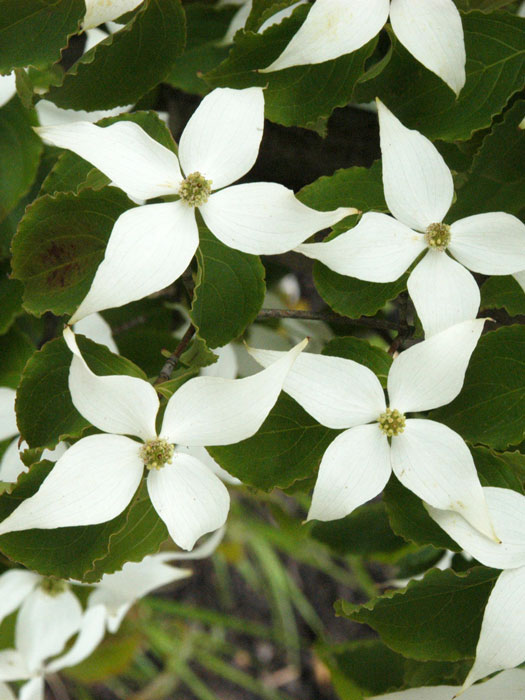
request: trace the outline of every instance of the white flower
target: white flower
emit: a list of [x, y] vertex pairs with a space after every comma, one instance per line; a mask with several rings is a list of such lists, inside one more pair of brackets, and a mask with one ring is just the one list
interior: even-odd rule
[[[259, 428], [277, 399], [288, 371], [305, 345], [304, 341], [267, 369], [251, 377], [235, 380], [212, 377], [198, 377], [190, 380], [174, 393], [167, 405], [159, 436], [154, 425], [160, 403], [155, 389], [145, 380], [128, 376], [96, 376], [82, 358], [72, 331], [66, 327], [64, 338], [74, 354], [69, 375], [69, 386], [73, 402], [78, 411], [96, 427], [108, 433], [89, 436], [78, 441], [60, 458], [35, 495], [22, 502], [0, 525], [0, 534], [33, 528], [51, 529], [60, 527], [95, 524], [108, 521], [122, 512], [132, 499], [142, 479], [145, 466], [148, 470], [147, 487], [151, 501], [175, 542], [184, 549], [191, 549], [199, 537], [222, 526], [226, 519], [229, 507], [228, 491], [218, 477], [197, 459], [174, 449], [176, 443], [189, 446], [222, 445], [234, 443], [253, 435]], [[141, 444], [125, 435], [133, 435], [142, 440]]]
[[[79, 601], [65, 582], [53, 579], [48, 579], [29, 571], [16, 569], [8, 571], [0, 576], [0, 620], [19, 607], [15, 628], [15, 648], [0, 651], [0, 681], [29, 680], [20, 690], [20, 700], [39, 700], [44, 698], [44, 675], [78, 663], [90, 654], [103, 638], [105, 614], [103, 606], [98, 605], [83, 614]], [[78, 635], [71, 649], [63, 655], [50, 662], [46, 660], [62, 652], [68, 640], [75, 634]]]
[[143, 0], [85, 0], [86, 10], [82, 26], [84, 30], [92, 28], [112, 20], [116, 19], [122, 15], [133, 10], [141, 4]]
[[[285, 380], [283, 388], [321, 424], [334, 429], [345, 429], [328, 447], [321, 462], [308, 519], [329, 520], [341, 518], [382, 491], [393, 471], [400, 481], [424, 501], [438, 508], [460, 512], [475, 527], [490, 537], [494, 535], [482, 490], [470, 452], [461, 437], [445, 425], [426, 419], [405, 419], [405, 413], [426, 411], [447, 404], [460, 393], [469, 359], [482, 331], [484, 320], [475, 320], [457, 325], [410, 348], [394, 359], [388, 377], [389, 408], [380, 381], [371, 370], [353, 361], [337, 357], [304, 354], [299, 357]], [[282, 356], [280, 352], [251, 349], [251, 353], [263, 367]]]
[[479, 287], [466, 268], [487, 275], [507, 275], [525, 268], [525, 225], [514, 216], [501, 212], [486, 213], [463, 218], [449, 226], [442, 223], [452, 203], [454, 192], [451, 172], [433, 144], [419, 132], [407, 129], [378, 99], [384, 192], [386, 201], [393, 217], [378, 213], [366, 213], [357, 226], [329, 242], [300, 245], [297, 250], [308, 256], [317, 259], [338, 273], [374, 282], [391, 282], [397, 279], [421, 253], [426, 252], [408, 278], [408, 290], [427, 335], [432, 335], [456, 323], [476, 317], [480, 303]]
[[[233, 17], [226, 33], [221, 43], [224, 44], [231, 44], [237, 31], [244, 28], [246, 22], [251, 12], [253, 3], [252, 0], [242, 0], [235, 2], [231, 2], [231, 0], [224, 0], [216, 5], [218, 7], [235, 4], [240, 6]], [[299, 0], [299, 1], [277, 12], [267, 19], [258, 29], [257, 33], [261, 34], [269, 27], [279, 23], [284, 19], [292, 14], [296, 7], [300, 5], [305, 4], [308, 0]]]
[[276, 183], [251, 183], [226, 187], [249, 171], [256, 161], [264, 125], [263, 89], [254, 87], [243, 90], [217, 89], [205, 97], [189, 121], [180, 139], [179, 157], [146, 134], [137, 124], [128, 121], [118, 122], [104, 128], [83, 122], [65, 126], [40, 128], [36, 130], [47, 143], [72, 150], [102, 171], [119, 187], [132, 197], [144, 199], [166, 196], [181, 196], [177, 201], [146, 205], [128, 210], [116, 221], [102, 262], [97, 271], [91, 289], [71, 320], [72, 323], [93, 312], [122, 305], [164, 288], [180, 276], [189, 264], [198, 246], [198, 230], [195, 212], [197, 206], [207, 226], [222, 243], [242, 251], [255, 254], [275, 254], [290, 250], [315, 232], [356, 211], [350, 208], [341, 208], [331, 212], [321, 212], [309, 208], [297, 200], [291, 190]]
[[[0, 387], [0, 441], [12, 437], [16, 438], [9, 445], [0, 459], [0, 482], [15, 483], [22, 472], [27, 472], [28, 468], [23, 462], [20, 455], [28, 446], [24, 440], [19, 446], [18, 428], [16, 423], [15, 402], [16, 393], [12, 388]], [[41, 459], [55, 462], [67, 449], [67, 445], [61, 441], [53, 451], [45, 449], [42, 453]]]
[[525, 661], [525, 608], [524, 604], [525, 586], [525, 496], [509, 489], [486, 487], [484, 491], [492, 520], [502, 543], [497, 544], [481, 535], [461, 517], [454, 513], [439, 511], [427, 506], [430, 515], [462, 548], [485, 566], [503, 569], [491, 593], [485, 610], [474, 664], [462, 687], [467, 688], [477, 680], [502, 669], [512, 668]]
[[452, 0], [369, 0], [316, 0], [305, 21], [281, 55], [262, 72], [274, 71], [298, 65], [321, 63], [355, 51], [372, 39], [383, 28], [390, 12], [390, 22], [398, 39], [412, 55], [428, 69], [437, 75], [458, 95], [465, 82], [465, 49], [463, 32], [460, 15]]
[[118, 354], [118, 348], [113, 338], [111, 327], [100, 314], [96, 313], [85, 317], [76, 323], [73, 328], [74, 332], [83, 335], [97, 343], [104, 345], [113, 353]]
[[224, 534], [224, 529], [222, 528], [210, 536], [206, 542], [188, 553], [174, 552], [165, 551], [147, 556], [140, 562], [127, 562], [120, 571], [110, 574], [104, 574], [100, 582], [96, 583], [87, 601], [88, 607], [103, 605], [106, 612], [106, 622], [108, 631], [114, 633], [118, 630], [123, 618], [134, 603], [139, 599], [156, 589], [185, 578], [191, 575], [191, 570], [170, 566], [167, 562], [174, 561], [200, 559], [210, 556], [216, 549]]
[[[466, 700], [522, 700], [525, 696], [525, 671], [516, 669], [502, 673], [484, 683], [472, 687], [462, 696]], [[450, 700], [452, 696], [456, 697], [461, 690], [460, 686], [433, 686], [431, 687], [413, 688], [370, 698], [368, 700]]]
[[0, 108], [12, 99], [11, 98], [16, 94], [16, 77], [14, 71], [6, 75], [0, 75]]
[[513, 275], [516, 280], [524, 292], [525, 292], [525, 269], [518, 272]]

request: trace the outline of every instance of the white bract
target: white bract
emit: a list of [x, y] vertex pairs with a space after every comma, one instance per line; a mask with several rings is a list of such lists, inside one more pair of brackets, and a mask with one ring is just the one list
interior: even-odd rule
[[525, 269], [518, 272], [513, 275], [516, 280], [524, 292], [525, 292]]
[[[382, 491], [393, 471], [401, 482], [423, 500], [437, 508], [459, 512], [476, 528], [493, 538], [494, 533], [481, 487], [469, 449], [459, 435], [446, 426], [431, 420], [405, 417], [405, 413], [426, 411], [450, 403], [460, 392], [469, 360], [482, 331], [484, 320], [475, 320], [457, 325], [404, 351], [392, 362], [387, 383], [389, 408], [380, 381], [370, 369], [351, 360], [329, 356], [304, 354], [299, 357], [284, 382], [284, 390], [321, 424], [334, 429], [345, 429], [328, 447], [321, 462], [308, 518], [326, 521], [344, 517]], [[282, 352], [250, 350], [256, 361], [265, 366], [281, 357]]]
[[412, 55], [428, 69], [437, 75], [458, 95], [465, 82], [465, 63], [466, 59], [463, 32], [460, 15], [452, 0], [365, 0], [317, 0], [313, 6], [303, 24], [280, 56], [262, 72], [274, 71], [298, 65], [321, 63], [355, 51], [372, 39], [382, 28], [390, 15], [390, 22], [398, 39]]
[[[73, 403], [79, 412], [96, 427], [110, 434], [97, 434], [79, 440], [59, 460], [34, 495], [21, 503], [0, 525], [0, 534], [33, 528], [49, 529], [68, 526], [96, 524], [110, 520], [122, 512], [132, 499], [141, 481], [145, 466], [148, 472], [147, 489], [154, 508], [165, 523], [172, 538], [182, 548], [191, 550], [199, 536], [223, 526], [229, 509], [229, 494], [221, 480], [196, 458], [175, 449], [175, 445], [196, 446], [232, 444], [249, 437], [258, 430], [277, 399], [286, 375], [306, 343], [302, 342], [267, 369], [251, 377], [233, 380], [214, 377], [198, 377], [190, 380], [175, 392], [167, 404], [161, 429], [158, 435], [155, 426], [159, 403], [155, 389], [145, 380], [128, 376], [96, 376], [82, 358], [72, 331], [66, 327], [64, 337], [73, 354], [69, 377], [69, 386]], [[141, 439], [141, 443], [126, 436], [131, 435]]]
[[[516, 669], [514, 670], [506, 671], [483, 683], [472, 687], [461, 696], [466, 700], [522, 700], [525, 696], [525, 671]], [[368, 700], [450, 700], [462, 690], [460, 686], [434, 686], [432, 687], [413, 688], [370, 698]]]
[[135, 123], [123, 120], [104, 128], [83, 122], [59, 127], [38, 128], [38, 132], [47, 143], [72, 150], [98, 168], [131, 197], [144, 200], [166, 196], [179, 196], [177, 201], [144, 205], [124, 212], [115, 223], [103, 261], [98, 269], [89, 292], [71, 319], [71, 324], [93, 312], [120, 306], [166, 287], [182, 274], [195, 254], [199, 240], [195, 208], [198, 208], [208, 228], [225, 245], [253, 254], [275, 254], [289, 251], [315, 232], [332, 224], [357, 210], [350, 208], [342, 208], [329, 212], [316, 211], [302, 204], [287, 187], [274, 183], [251, 183], [226, 187], [249, 171], [256, 161], [264, 125], [264, 100], [262, 88], [253, 87], [243, 90], [217, 89], [205, 97], [189, 121], [180, 139], [178, 155], [154, 140]]
[[118, 348], [113, 338], [111, 327], [100, 314], [96, 313], [85, 317], [76, 323], [73, 328], [75, 333], [84, 335], [88, 338], [99, 344], [105, 345], [111, 352], [118, 354]]
[[[15, 437], [5, 451], [0, 460], [0, 482], [15, 483], [22, 472], [28, 472], [27, 468], [19, 455], [28, 447], [24, 440], [19, 446], [18, 428], [16, 422], [15, 403], [16, 391], [7, 387], [0, 387], [0, 441], [9, 438]], [[61, 441], [54, 450], [43, 450], [41, 460], [55, 461], [66, 451], [67, 445]]]
[[118, 18], [122, 15], [133, 10], [141, 4], [143, 0], [85, 0], [86, 7], [86, 11], [82, 25], [83, 30], [89, 29]]
[[456, 323], [476, 317], [481, 302], [478, 284], [468, 270], [488, 275], [504, 275], [514, 273], [525, 268], [525, 225], [514, 216], [501, 212], [486, 213], [463, 218], [450, 225], [444, 224], [443, 220], [452, 204], [454, 193], [452, 174], [434, 145], [419, 132], [407, 129], [378, 99], [384, 192], [386, 201], [393, 217], [379, 213], [366, 213], [356, 227], [325, 243], [303, 244], [297, 248], [300, 252], [323, 263], [338, 273], [373, 282], [393, 282], [424, 252], [424, 256], [411, 273], [408, 282], [408, 290], [428, 337]]
[[14, 71], [6, 75], [0, 75], [0, 108], [12, 99], [11, 98], [16, 94], [16, 77]]
[[191, 575], [191, 570], [171, 566], [167, 563], [171, 561], [192, 560], [206, 558], [212, 554], [220, 543], [224, 534], [222, 527], [209, 537], [207, 541], [188, 553], [165, 551], [146, 556], [141, 562], [127, 562], [120, 571], [110, 574], [104, 574], [101, 580], [95, 586], [87, 601], [88, 607], [103, 605], [106, 612], [106, 621], [108, 632], [115, 633], [119, 628], [122, 620], [132, 605], [138, 600], [156, 589], [185, 578]]
[[427, 506], [430, 515], [462, 548], [485, 566], [503, 569], [490, 595], [485, 610], [474, 664], [462, 688], [467, 688], [477, 680], [502, 669], [514, 668], [525, 661], [525, 608], [524, 603], [525, 581], [525, 496], [509, 489], [486, 487], [484, 491], [490, 514], [501, 543], [497, 544], [481, 535], [461, 517], [454, 513], [440, 511]]
[[[20, 691], [20, 700], [44, 700], [44, 677], [46, 673], [53, 673], [65, 667], [74, 665], [90, 655], [103, 638], [105, 614], [103, 606], [97, 604], [83, 614], [79, 601], [64, 581], [48, 579], [29, 571], [16, 569], [8, 571], [0, 576], [0, 621], [19, 607], [15, 629], [15, 648], [0, 651], [0, 681], [28, 680]], [[50, 661], [46, 661], [62, 652], [69, 639], [76, 633], [77, 637], [72, 647], [63, 655]]]

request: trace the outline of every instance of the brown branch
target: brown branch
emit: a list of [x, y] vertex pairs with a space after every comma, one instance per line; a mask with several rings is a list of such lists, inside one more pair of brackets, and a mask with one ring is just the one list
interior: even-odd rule
[[306, 320], [317, 320], [332, 323], [337, 323], [347, 325], [360, 326], [377, 330], [390, 330], [399, 331], [399, 323], [389, 321], [382, 319], [372, 319], [364, 317], [353, 319], [331, 312], [322, 312], [280, 309], [262, 309], [259, 313], [256, 320], [260, 320], [278, 318], [292, 318]]
[[196, 331], [194, 326], [190, 325], [177, 347], [166, 361], [161, 370], [157, 379], [154, 384], [157, 385], [170, 379], [171, 375], [179, 361], [180, 357], [188, 346]]

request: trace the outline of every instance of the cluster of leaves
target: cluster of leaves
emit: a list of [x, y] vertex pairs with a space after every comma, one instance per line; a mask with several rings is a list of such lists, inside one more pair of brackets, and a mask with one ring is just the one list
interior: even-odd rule
[[[120, 20], [125, 26], [79, 57], [78, 36], [86, 8], [83, 0], [50, 3], [40, 0], [2, 0], [0, 16], [0, 73], [16, 72], [17, 95], [0, 108], [0, 356], [0, 385], [17, 390], [16, 414], [19, 431], [29, 447], [23, 458], [30, 470], [0, 495], [0, 520], [37, 490], [52, 466], [40, 456], [63, 440], [73, 443], [91, 429], [73, 406], [67, 385], [71, 355], [60, 335], [61, 327], [87, 294], [117, 217], [135, 205], [101, 173], [73, 153], [45, 146], [31, 128], [39, 123], [35, 107], [42, 96], [60, 108], [93, 111], [133, 104], [137, 106], [125, 116], [176, 153], [177, 147], [168, 128], [151, 108], [165, 105], [171, 88], [202, 96], [216, 87], [265, 87], [265, 117], [274, 123], [326, 132], [332, 111], [351, 102], [368, 102], [379, 96], [403, 123], [432, 139], [453, 171], [457, 196], [449, 214], [451, 220], [494, 209], [523, 216], [522, 180], [523, 146], [523, 22], [512, 3], [499, 0], [461, 0], [456, 3], [461, 11], [467, 52], [466, 83], [458, 99], [438, 77], [417, 62], [389, 30], [351, 54], [318, 65], [294, 67], [273, 73], [257, 73], [278, 57], [303, 21], [309, 8], [300, 5], [290, 17], [258, 34], [261, 22], [293, 1], [254, 0], [246, 25], [229, 47], [221, 44], [235, 9], [204, 2], [146, 0]], [[382, 642], [318, 647], [343, 699], [409, 686], [461, 683], [476, 648], [483, 612], [498, 571], [466, 563], [459, 555], [447, 571], [432, 570], [402, 591], [379, 596], [363, 606], [337, 602], [337, 613], [376, 629]], [[157, 296], [103, 313], [117, 339], [122, 356], [80, 336], [81, 351], [95, 374], [124, 374], [154, 381], [168, 355], [178, 347], [179, 305], [184, 306], [197, 333], [170, 379], [158, 388], [164, 399], [216, 357], [212, 351], [250, 333], [265, 300], [266, 284], [282, 275], [282, 264], [225, 247], [201, 222], [198, 255], [183, 278]], [[525, 375], [523, 365], [525, 295], [513, 276], [481, 278], [482, 311], [498, 321], [481, 339], [472, 357], [461, 393], [454, 401], [429, 415], [458, 432], [469, 444], [482, 484], [525, 492]], [[102, 525], [11, 533], [0, 537], [1, 554], [43, 575], [91, 582], [157, 550], [168, 535], [142, 488], [122, 515]], [[392, 478], [380, 503], [367, 504], [342, 520], [314, 526], [310, 535], [338, 552], [397, 563], [400, 578], [426, 573], [445, 549], [460, 549], [430, 517], [419, 500]], [[343, 317], [332, 328], [359, 328], [359, 336], [344, 335], [328, 343], [322, 352], [358, 361], [373, 370], [384, 384], [391, 360], [387, 347], [400, 348], [410, 334], [421, 337], [418, 321], [406, 307], [406, 275], [391, 283], [372, 283], [345, 277], [316, 261], [312, 281], [328, 310]], [[289, 396], [283, 394], [256, 435], [236, 445], [211, 448], [210, 453], [223, 468], [254, 489], [309, 492], [322, 455], [337, 432], [320, 425]], [[366, 168], [352, 166], [316, 180], [297, 193], [302, 203], [323, 211], [351, 205], [363, 211], [386, 211], [379, 162]], [[390, 333], [398, 322], [397, 339]]]

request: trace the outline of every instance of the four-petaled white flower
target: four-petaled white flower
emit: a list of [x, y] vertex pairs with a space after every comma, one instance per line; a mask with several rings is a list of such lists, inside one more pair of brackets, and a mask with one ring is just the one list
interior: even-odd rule
[[[132, 499], [141, 481], [145, 466], [148, 472], [147, 487], [151, 501], [175, 542], [184, 549], [191, 549], [199, 537], [222, 526], [229, 510], [229, 494], [221, 480], [196, 458], [174, 449], [177, 443], [188, 446], [226, 445], [248, 438], [258, 430], [277, 399], [287, 373], [306, 343], [306, 339], [267, 369], [251, 377], [230, 380], [217, 377], [198, 377], [190, 380], [175, 392], [168, 402], [159, 435], [155, 425], [160, 402], [155, 389], [145, 380], [128, 376], [96, 376], [82, 358], [72, 331], [66, 327], [64, 337], [73, 354], [69, 377], [69, 387], [74, 405], [80, 413], [96, 427], [108, 433], [89, 436], [78, 441], [61, 457], [34, 495], [21, 503], [0, 525], [0, 534], [33, 528], [50, 529], [69, 526], [96, 524], [110, 520], [123, 511]], [[141, 443], [125, 435], [137, 436]]]
[[485, 566], [502, 569], [486, 605], [474, 664], [465, 681], [463, 688], [467, 688], [477, 680], [502, 669], [514, 668], [525, 661], [525, 608], [524, 604], [525, 586], [525, 496], [509, 489], [485, 487], [484, 491], [490, 514], [501, 543], [497, 544], [481, 535], [461, 517], [454, 513], [440, 511], [427, 506], [430, 515], [462, 548]]
[[[0, 650], [0, 681], [28, 680], [20, 690], [20, 700], [44, 700], [44, 678], [46, 673], [54, 673], [66, 667], [75, 665], [91, 654], [103, 638], [105, 631], [105, 608], [101, 605], [95, 605], [83, 613], [78, 599], [71, 591], [67, 583], [56, 579], [47, 579], [28, 570], [8, 570], [0, 576], [0, 620], [19, 607], [15, 628], [15, 648]], [[76, 641], [66, 653], [52, 660], [48, 660], [62, 652], [68, 640], [76, 634]]]
[[[368, 368], [351, 360], [338, 357], [304, 354], [299, 357], [285, 380], [283, 388], [321, 424], [334, 429], [345, 429], [328, 447], [321, 462], [308, 519], [329, 520], [341, 518], [382, 491], [393, 471], [400, 481], [424, 501], [438, 508], [460, 512], [475, 527], [490, 537], [495, 535], [472, 457], [462, 438], [447, 426], [427, 419], [405, 417], [405, 413], [426, 411], [449, 403], [460, 393], [469, 359], [482, 331], [484, 320], [480, 319], [459, 324], [408, 349], [394, 359], [388, 375], [388, 408], [383, 389], [376, 375]], [[251, 353], [263, 367], [279, 359], [283, 353], [251, 349]]]
[[321, 63], [355, 51], [372, 39], [382, 28], [390, 15], [390, 21], [397, 38], [414, 57], [428, 69], [437, 75], [458, 95], [465, 82], [465, 63], [466, 59], [463, 32], [460, 15], [452, 0], [316, 0], [305, 21], [283, 52], [264, 72], [274, 71], [298, 65]]
[[525, 268], [525, 225], [514, 216], [501, 212], [486, 213], [463, 218], [450, 225], [442, 223], [452, 203], [454, 190], [451, 172], [433, 144], [419, 132], [407, 129], [378, 99], [384, 192], [387, 204], [394, 217], [378, 213], [366, 213], [354, 228], [325, 243], [303, 244], [297, 248], [300, 252], [323, 263], [338, 273], [373, 282], [393, 282], [425, 251], [424, 256], [411, 273], [408, 282], [408, 289], [427, 336], [438, 332], [456, 323], [476, 317], [480, 303], [480, 291], [474, 278], [467, 270], [489, 275], [504, 275], [514, 273]]
[[[464, 700], [522, 700], [525, 696], [525, 671], [514, 669], [500, 674], [484, 683], [471, 687], [464, 695]], [[431, 687], [412, 688], [379, 696], [375, 696], [368, 700], [449, 700], [462, 690], [460, 686], [433, 686]]]
[[146, 556], [141, 562], [127, 562], [120, 571], [103, 575], [101, 580], [94, 585], [95, 590], [90, 593], [87, 602], [88, 607], [103, 605], [106, 612], [106, 622], [108, 631], [112, 633], [117, 632], [124, 617], [132, 605], [139, 599], [156, 589], [185, 578], [191, 575], [191, 570], [170, 566], [168, 562], [173, 561], [203, 559], [211, 555], [220, 543], [224, 534], [224, 527], [215, 532], [203, 543], [190, 552], [185, 553], [169, 551], [165, 551]]
[[121, 121], [104, 128], [83, 122], [57, 127], [45, 127], [36, 129], [47, 143], [72, 150], [102, 171], [119, 187], [132, 197], [142, 200], [165, 196], [180, 196], [177, 201], [144, 205], [124, 212], [115, 223], [103, 260], [98, 269], [89, 292], [71, 319], [71, 324], [93, 312], [120, 306], [166, 287], [182, 274], [192, 259], [199, 242], [195, 211], [197, 207], [207, 226], [222, 243], [242, 251], [255, 254], [277, 254], [290, 250], [317, 231], [356, 211], [352, 208], [342, 208], [329, 212], [312, 210], [295, 198], [293, 191], [277, 183], [251, 183], [225, 187], [247, 173], [256, 161], [264, 127], [264, 98], [262, 89], [254, 87], [242, 90], [217, 89], [205, 97], [189, 121], [180, 139], [178, 155], [156, 141], [133, 122]]

